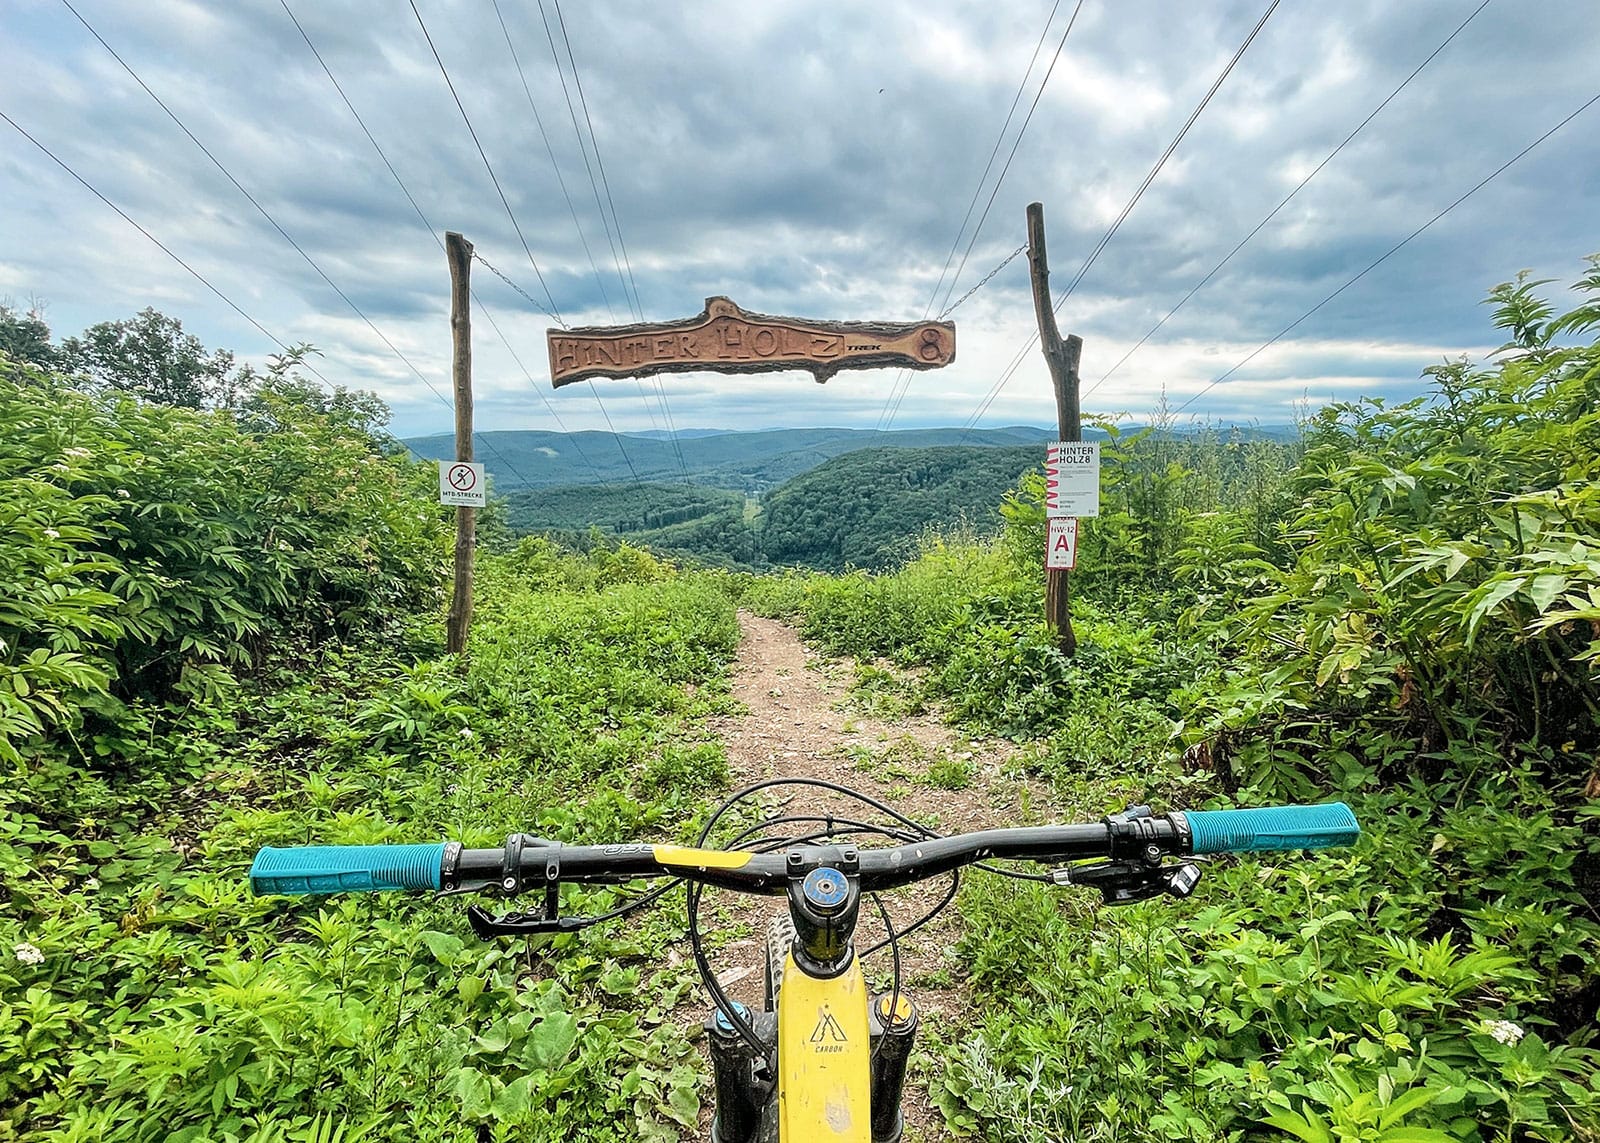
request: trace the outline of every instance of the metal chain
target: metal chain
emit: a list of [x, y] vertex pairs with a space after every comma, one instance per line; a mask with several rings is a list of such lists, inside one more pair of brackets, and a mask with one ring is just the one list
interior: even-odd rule
[[489, 262], [474, 249], [472, 257], [535, 307], [564, 329], [570, 328], [564, 320], [552, 313], [550, 309], [541, 304], [505, 274]]
[[1027, 250], [1027, 244], [1023, 243], [975, 285], [939, 314], [937, 320], [943, 320], [992, 279], [1012, 261]]

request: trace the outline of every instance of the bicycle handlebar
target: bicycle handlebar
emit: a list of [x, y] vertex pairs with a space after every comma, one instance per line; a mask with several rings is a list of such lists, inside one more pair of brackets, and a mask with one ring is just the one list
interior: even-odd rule
[[1016, 859], [1040, 862], [1319, 848], [1353, 844], [1361, 830], [1345, 803], [1250, 809], [1176, 812], [1161, 817], [1118, 815], [1098, 823], [989, 830], [862, 851], [850, 845], [796, 846], [783, 853], [711, 850], [665, 845], [570, 846], [516, 834], [500, 849], [466, 849], [456, 842], [430, 844], [261, 848], [248, 874], [254, 894], [299, 894], [392, 889], [498, 892], [507, 895], [568, 882], [610, 884], [667, 875], [757, 894], [783, 894], [790, 877], [826, 863], [856, 864], [863, 892], [894, 888], [986, 859]]

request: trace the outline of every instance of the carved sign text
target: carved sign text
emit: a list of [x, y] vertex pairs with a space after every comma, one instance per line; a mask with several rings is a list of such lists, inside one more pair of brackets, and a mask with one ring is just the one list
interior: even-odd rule
[[617, 378], [671, 372], [704, 371], [738, 373], [808, 370], [822, 383], [843, 369], [880, 368], [934, 369], [951, 363], [955, 357], [955, 327], [949, 322], [897, 323], [833, 322], [746, 313], [726, 297], [712, 297], [699, 317], [673, 322], [547, 331], [551, 376], [554, 388], [592, 377]]

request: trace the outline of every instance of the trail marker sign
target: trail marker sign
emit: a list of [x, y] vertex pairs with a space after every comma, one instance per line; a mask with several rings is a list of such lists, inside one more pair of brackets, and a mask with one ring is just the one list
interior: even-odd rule
[[1047, 520], [1047, 546], [1046, 569], [1069, 570], [1075, 569], [1078, 521], [1075, 517], [1052, 517]]
[[1100, 447], [1099, 442], [1064, 441], [1048, 444], [1045, 470], [1046, 484], [1046, 515], [1051, 518], [1068, 517], [1099, 517]]
[[441, 504], [459, 507], [486, 507], [486, 487], [484, 467], [481, 463], [441, 460], [439, 464], [439, 498]]

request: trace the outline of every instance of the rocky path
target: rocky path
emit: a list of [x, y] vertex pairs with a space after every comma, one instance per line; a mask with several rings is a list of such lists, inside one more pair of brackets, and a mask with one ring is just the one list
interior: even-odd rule
[[[894, 672], [868, 668], [864, 686], [857, 686], [857, 664], [848, 660], [821, 660], [808, 650], [791, 627], [776, 621], [741, 612], [742, 633], [731, 689], [745, 713], [719, 718], [712, 726], [725, 742], [735, 788], [773, 777], [814, 777], [856, 789], [943, 833], [1039, 822], [1050, 818], [1048, 795], [1009, 764], [1015, 748], [1004, 740], [971, 740], [942, 722], [935, 712], [915, 712]], [[920, 1008], [925, 1026], [950, 1028], [959, 1023], [968, 1004], [953, 954], [961, 923], [953, 906], [901, 943], [901, 982]], [[713, 902], [708, 894], [707, 927], [724, 938], [713, 960], [719, 979], [734, 997], [759, 1008], [763, 989], [763, 939], [777, 903], [723, 895]], [[885, 819], [857, 803], [816, 788], [786, 787], [763, 796], [768, 815], [829, 814], [878, 821]], [[906, 1095], [907, 1143], [931, 1143], [948, 1137], [921, 1081], [914, 1076]], [[884, 901], [898, 931], [918, 919], [946, 893], [947, 878], [887, 894]], [[875, 909], [864, 902], [857, 947], [867, 948], [883, 934]], [[888, 988], [892, 965], [886, 950], [864, 962], [874, 988]]]

